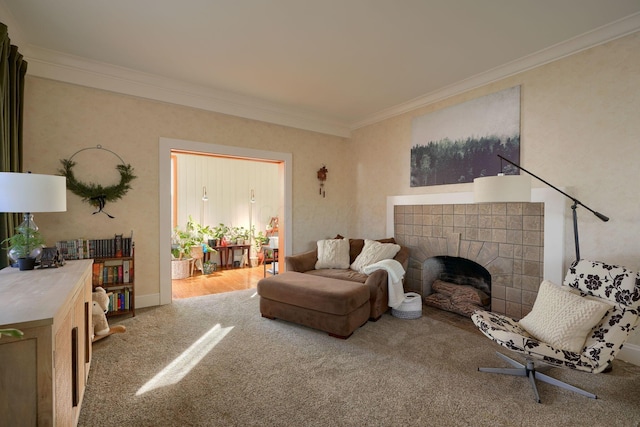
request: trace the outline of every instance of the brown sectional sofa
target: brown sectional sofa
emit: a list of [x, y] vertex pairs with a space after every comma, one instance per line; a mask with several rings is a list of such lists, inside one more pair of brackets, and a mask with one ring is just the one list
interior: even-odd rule
[[[359, 273], [349, 269], [315, 269], [317, 258], [317, 249], [285, 258], [287, 268], [284, 273], [262, 279], [258, 282], [257, 289], [260, 299], [260, 310], [263, 317], [271, 319], [279, 319], [303, 325], [324, 331], [335, 337], [346, 339], [357, 329], [369, 320], [378, 320], [382, 314], [388, 310], [388, 276], [386, 270], [377, 270], [369, 275]], [[349, 239], [351, 265], [364, 247], [364, 239]], [[401, 263], [406, 271], [408, 265], [409, 249], [402, 246], [394, 259]], [[394, 239], [382, 239], [380, 243], [395, 243]]]
[[[364, 274], [348, 269], [324, 269], [316, 270], [315, 266], [317, 259], [317, 249], [303, 253], [285, 257], [286, 267], [286, 272], [296, 272], [352, 282], [356, 282], [364, 284], [369, 290], [370, 311], [369, 316], [370, 320], [376, 321], [389, 309], [388, 304], [388, 283], [387, 272], [384, 270], [378, 270], [369, 275]], [[364, 247], [364, 239], [349, 239], [350, 249], [350, 263], [353, 263]], [[400, 251], [395, 255], [394, 259], [401, 263], [405, 271], [407, 270], [409, 258], [409, 248], [401, 246]], [[380, 243], [396, 243], [394, 238], [378, 239]]]

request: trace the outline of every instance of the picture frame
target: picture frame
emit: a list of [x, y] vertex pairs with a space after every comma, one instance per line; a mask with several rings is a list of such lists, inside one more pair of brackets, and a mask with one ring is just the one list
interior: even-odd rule
[[501, 165], [498, 154], [516, 163], [520, 162], [520, 85], [510, 88], [415, 118], [412, 123], [412, 144], [410, 164], [410, 186], [414, 187], [473, 182], [475, 178], [503, 173], [508, 175], [519, 174], [519, 169], [508, 165]]

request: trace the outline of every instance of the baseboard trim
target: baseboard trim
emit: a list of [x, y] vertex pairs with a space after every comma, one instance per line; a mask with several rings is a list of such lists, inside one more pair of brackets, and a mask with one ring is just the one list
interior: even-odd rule
[[625, 343], [623, 347], [617, 355], [617, 359], [619, 359], [632, 364], [640, 366], [640, 345], [628, 343]]
[[137, 296], [135, 298], [136, 309], [149, 307], [161, 305], [160, 302], [160, 293], [155, 293], [157, 294], [152, 294]]

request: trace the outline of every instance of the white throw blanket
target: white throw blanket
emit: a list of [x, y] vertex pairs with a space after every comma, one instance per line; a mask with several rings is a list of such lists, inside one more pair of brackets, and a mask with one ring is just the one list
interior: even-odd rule
[[388, 277], [388, 288], [389, 298], [388, 306], [392, 308], [398, 308], [404, 300], [404, 290], [402, 284], [402, 280], [405, 274], [404, 268], [403, 268], [401, 263], [393, 259], [385, 259], [364, 267], [362, 271], [366, 274], [370, 274], [377, 270], [383, 269], [387, 271]]

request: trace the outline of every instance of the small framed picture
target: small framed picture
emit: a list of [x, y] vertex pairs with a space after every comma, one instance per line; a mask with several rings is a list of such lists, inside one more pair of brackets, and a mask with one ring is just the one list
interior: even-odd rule
[[46, 247], [42, 249], [40, 261], [40, 268], [47, 268], [51, 267], [56, 268], [63, 265], [62, 259], [57, 248], [55, 247]]

